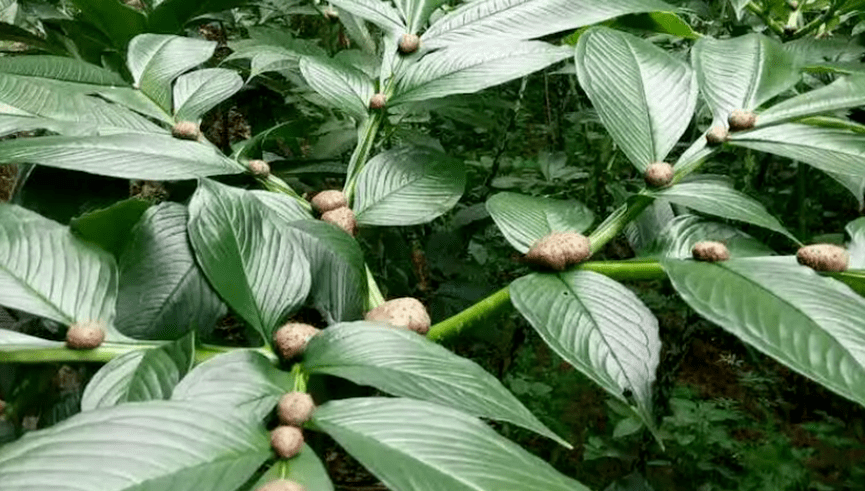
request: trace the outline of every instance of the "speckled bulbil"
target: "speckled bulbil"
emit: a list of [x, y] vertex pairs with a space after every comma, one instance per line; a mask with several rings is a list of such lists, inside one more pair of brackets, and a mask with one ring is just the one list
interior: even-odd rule
[[77, 349], [81, 350], [94, 349], [98, 347], [103, 343], [105, 336], [105, 328], [104, 323], [97, 321], [86, 321], [76, 323], [70, 326], [67, 331], [66, 338], [66, 347], [70, 349]]
[[385, 107], [387, 101], [387, 97], [382, 93], [375, 93], [371, 98], [369, 102], [369, 108], [374, 110], [381, 109]]
[[644, 174], [644, 181], [648, 187], [659, 188], [667, 186], [671, 183], [674, 176], [674, 172], [673, 168], [669, 163], [663, 162], [655, 162], [648, 166]]
[[737, 109], [730, 113], [728, 120], [730, 131], [741, 131], [753, 128], [756, 122], [756, 115], [754, 112]]
[[311, 396], [304, 392], [295, 391], [284, 394], [281, 398], [278, 404], [277, 413], [282, 424], [294, 426], [301, 426], [308, 420], [315, 409], [315, 405]]
[[347, 207], [347, 200], [345, 195], [342, 191], [336, 190], [326, 190], [317, 194], [312, 198], [311, 203], [314, 209], [319, 213], [323, 213], [343, 207]]
[[401, 36], [398, 46], [400, 52], [404, 54], [408, 54], [413, 53], [417, 51], [420, 45], [420, 38], [415, 34], [406, 33]]
[[302, 449], [304, 442], [302, 430], [299, 427], [283, 425], [278, 427], [271, 431], [271, 446], [278, 457], [285, 459], [290, 459], [296, 456]]
[[692, 256], [695, 260], [707, 262], [715, 262], [728, 260], [731, 257], [729, 251], [725, 244], [715, 241], [701, 241], [694, 244], [692, 248]]
[[250, 160], [247, 165], [249, 172], [254, 176], [260, 178], [267, 178], [270, 174], [270, 169], [269, 165], [266, 161], [257, 159], [255, 160]]
[[352, 236], [356, 235], [356, 230], [357, 224], [354, 213], [349, 207], [341, 207], [321, 214], [321, 220], [331, 223], [338, 226]]
[[197, 140], [202, 135], [198, 124], [191, 121], [179, 121], [172, 129], [172, 135], [176, 138], [187, 140]]
[[290, 360], [303, 353], [310, 339], [321, 331], [320, 330], [308, 324], [300, 323], [287, 323], [278, 329], [274, 334], [273, 345], [274, 343], [274, 351], [284, 360]]
[[284, 479], [277, 479], [266, 484], [256, 489], [256, 491], [306, 491], [306, 488], [300, 484], [296, 482]]
[[412, 297], [405, 297], [390, 300], [369, 311], [365, 315], [365, 320], [384, 322], [399, 327], [403, 327], [421, 334], [427, 334], [431, 325], [431, 319], [424, 305], [418, 300]]
[[588, 259], [591, 255], [589, 239], [581, 234], [574, 232], [554, 232], [539, 240], [528, 252], [525, 257], [526, 261], [537, 266], [558, 271], [563, 271], [568, 267], [579, 263]]
[[802, 247], [798, 250], [796, 256], [799, 263], [809, 267], [817, 271], [828, 272], [839, 272], [847, 270], [849, 262], [849, 254], [846, 249], [840, 246], [832, 244], [815, 244]]
[[706, 139], [708, 144], [713, 146], [722, 144], [727, 141], [729, 134], [726, 128], [722, 126], [713, 126], [706, 134]]

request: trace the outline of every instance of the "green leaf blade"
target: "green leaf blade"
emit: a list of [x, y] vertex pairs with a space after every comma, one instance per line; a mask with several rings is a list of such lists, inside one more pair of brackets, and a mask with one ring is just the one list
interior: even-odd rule
[[234, 71], [220, 68], [209, 68], [195, 71], [178, 77], [174, 86], [174, 96], [175, 118], [180, 121], [196, 121], [216, 105], [234, 95], [243, 85], [243, 79]]
[[314, 57], [304, 57], [300, 60], [299, 67], [303, 76], [313, 89], [317, 92], [332, 106], [346, 112], [358, 120], [364, 120], [367, 116], [367, 109], [374, 90], [372, 81], [366, 74], [349, 66], [341, 64], [334, 60]]
[[594, 220], [594, 215], [590, 209], [578, 201], [529, 196], [508, 192], [501, 192], [488, 199], [485, 207], [510, 244], [520, 252], [525, 253], [540, 239], [554, 232], [583, 232], [590, 227]]

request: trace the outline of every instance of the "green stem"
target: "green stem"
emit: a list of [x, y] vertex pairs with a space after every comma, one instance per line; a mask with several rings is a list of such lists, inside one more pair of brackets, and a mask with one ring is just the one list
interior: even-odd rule
[[372, 148], [383, 117], [383, 111], [377, 111], [364, 121], [360, 132], [358, 144], [353, 152], [349, 162], [346, 181], [343, 191], [348, 202], [351, 203], [353, 195], [357, 177], [369, 157]]
[[[121, 355], [140, 350], [158, 348], [166, 343], [152, 342], [131, 344], [115, 343], [106, 342], [98, 348], [91, 350], [71, 350], [62, 345], [54, 347], [26, 347], [18, 348], [14, 345], [4, 345], [0, 351], [0, 363], [15, 363], [26, 364], [56, 362], [92, 362], [105, 363]], [[275, 356], [268, 348], [236, 348], [213, 345], [203, 345], [196, 348], [195, 353], [196, 364], [202, 362], [219, 354], [238, 350], [257, 351], [272, 360], [276, 360]]]
[[746, 6], [746, 8], [762, 20], [764, 24], [770, 28], [777, 36], [784, 38], [785, 36], [784, 30], [780, 23], [769, 17], [768, 13], [760, 6], [750, 1]]
[[812, 32], [824, 24], [829, 22], [832, 18], [837, 10], [841, 5], [842, 1], [834, 0], [823, 15], [819, 16], [789, 36], [789, 40], [793, 40], [798, 39]]

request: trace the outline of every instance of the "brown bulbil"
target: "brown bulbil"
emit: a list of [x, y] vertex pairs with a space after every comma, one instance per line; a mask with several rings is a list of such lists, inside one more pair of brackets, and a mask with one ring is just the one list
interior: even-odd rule
[[670, 184], [674, 175], [673, 167], [669, 163], [663, 162], [655, 162], [648, 166], [644, 174], [644, 180], [647, 186], [654, 188], [664, 187]]
[[839, 272], [847, 270], [849, 261], [849, 254], [845, 248], [832, 244], [815, 244], [800, 248], [797, 252], [796, 256], [799, 263], [809, 267], [817, 271], [830, 272]]
[[302, 431], [298, 428], [293, 426], [279, 426], [271, 432], [271, 446], [278, 457], [285, 459], [290, 459], [296, 456], [301, 450], [304, 443], [304, 439]]
[[732, 111], [728, 118], [728, 122], [730, 131], [740, 131], [750, 129], [754, 127], [756, 122], [756, 115], [754, 112], [737, 109]]
[[398, 47], [400, 52], [404, 54], [408, 54], [416, 52], [418, 50], [420, 43], [420, 38], [415, 34], [406, 33], [401, 36]]
[[714, 126], [707, 132], [706, 137], [707, 143], [710, 145], [719, 145], [727, 141], [728, 135], [727, 129], [722, 126]]
[[262, 160], [250, 160], [247, 165], [249, 171], [253, 176], [261, 178], [267, 178], [270, 174], [270, 169], [269, 165], [266, 161]]
[[431, 320], [423, 304], [417, 299], [410, 297], [404, 297], [388, 301], [371, 310], [365, 314], [365, 320], [384, 322], [397, 327], [403, 327], [421, 334], [427, 334], [431, 325]]
[[387, 100], [385, 94], [381, 93], [375, 93], [371, 98], [369, 102], [369, 109], [381, 109], [385, 107]]
[[308, 324], [300, 323], [287, 323], [281, 327], [275, 332], [273, 342], [275, 352], [284, 360], [289, 360], [303, 353], [310, 339], [321, 331], [320, 330]]
[[692, 248], [692, 255], [695, 260], [709, 262], [715, 262], [728, 260], [731, 257], [729, 251], [725, 244], [715, 241], [699, 241]]
[[197, 140], [202, 135], [199, 126], [195, 122], [187, 121], [179, 121], [172, 129], [172, 135], [176, 138], [188, 140]]
[[294, 426], [300, 426], [308, 420], [315, 409], [315, 405], [311, 396], [304, 392], [295, 391], [283, 395], [278, 404], [278, 414], [280, 421], [284, 424]]
[[66, 347], [70, 349], [77, 349], [81, 350], [94, 349], [101, 345], [105, 337], [104, 324], [97, 321], [87, 321], [76, 323], [70, 326], [66, 335]]
[[540, 267], [561, 271], [572, 265], [577, 264], [587, 259], [591, 256], [589, 239], [581, 234], [573, 232], [554, 232], [539, 240], [529, 251], [525, 257], [526, 261]]
[[286, 479], [277, 479], [266, 484], [256, 489], [256, 491], [306, 491], [306, 488], [300, 484]]
[[356, 233], [356, 229], [357, 223], [353, 211], [347, 207], [341, 207], [321, 214], [321, 220], [334, 224], [346, 231], [349, 235], [354, 236]]
[[346, 197], [343, 192], [336, 190], [326, 190], [317, 194], [312, 198], [311, 203], [314, 209], [319, 213], [323, 213], [343, 207], [347, 207], [347, 202]]

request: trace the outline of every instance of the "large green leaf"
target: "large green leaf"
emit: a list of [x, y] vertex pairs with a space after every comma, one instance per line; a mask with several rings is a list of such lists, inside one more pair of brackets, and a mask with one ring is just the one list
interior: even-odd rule
[[692, 248], [697, 242], [708, 240], [723, 242], [729, 250], [732, 257], [745, 257], [774, 255], [773, 251], [769, 248], [749, 235], [727, 224], [710, 221], [698, 216], [685, 214], [675, 217], [669, 221], [657, 238], [643, 255], [651, 257], [666, 257], [680, 259], [692, 258]]
[[357, 384], [371, 386], [393, 395], [429, 401], [455, 408], [475, 416], [510, 422], [551, 438], [566, 446], [571, 447], [544, 425], [509, 392], [497, 379], [471, 360], [461, 357], [413, 332], [369, 322], [356, 322], [331, 326], [312, 339], [304, 353], [303, 365], [305, 372], [333, 375], [348, 379]]
[[106, 208], [91, 211], [70, 220], [70, 228], [76, 236], [95, 244], [118, 258], [130, 237], [130, 232], [151, 204], [146, 201], [135, 197], [114, 203]]
[[33, 56], [26, 56], [4, 57], [0, 58], [0, 73], [58, 81], [63, 81], [103, 86], [128, 86], [127, 82], [119, 74], [101, 67], [74, 58], [45, 55], [37, 55]]
[[350, 66], [342, 64], [335, 60], [315, 57], [303, 57], [299, 64], [300, 70], [307, 82], [317, 92], [333, 107], [343, 111], [359, 120], [366, 118], [369, 102], [374, 92], [373, 82], [365, 73]]
[[700, 212], [729, 219], [747, 222], [783, 234], [795, 242], [799, 241], [774, 217], [768, 212], [762, 204], [745, 194], [717, 181], [706, 180], [680, 183], [673, 186], [651, 194], [672, 203], [687, 207]]
[[779, 42], [761, 34], [750, 34], [720, 41], [706, 36], [697, 41], [692, 51], [692, 64], [695, 69], [701, 92], [711, 108], [716, 124], [727, 124], [727, 116], [735, 109], [753, 110], [768, 100], [793, 86], [799, 80], [799, 73], [792, 56], [784, 50]]
[[448, 1], [445, 0], [395, 0], [396, 7], [400, 12], [403, 19], [406, 19], [407, 27], [407, 32], [416, 33], [423, 27], [429, 18], [431, 13]]
[[668, 201], [656, 199], [651, 202], [637, 217], [626, 225], [624, 232], [629, 244], [637, 256], [644, 256], [647, 252], [652, 244], [658, 239], [666, 225], [670, 223], [675, 217], [672, 207]]
[[114, 0], [72, 0], [73, 4], [79, 9], [84, 18], [90, 22], [106, 35], [112, 42], [114, 47], [122, 50], [131, 39], [138, 34], [145, 31], [146, 20], [144, 15], [140, 12], [122, 2]]
[[865, 168], [862, 164], [862, 156], [865, 152], [865, 135], [841, 129], [827, 128], [795, 123], [788, 123], [753, 130], [739, 134], [733, 134], [729, 140], [731, 144], [777, 155], [804, 162], [828, 173], [846, 176], [860, 180], [865, 178]]
[[293, 390], [295, 382], [292, 374], [278, 369], [273, 362], [258, 352], [250, 351], [236, 351], [219, 355], [197, 366], [175, 387], [171, 396], [173, 400], [186, 400], [213, 407], [236, 409], [260, 421], [271, 412], [282, 395]]
[[465, 168], [462, 163], [437, 150], [425, 147], [407, 146], [388, 150], [375, 156], [363, 167], [356, 181], [354, 209], [358, 223], [367, 225], [398, 226], [414, 225], [428, 222], [449, 211], [463, 194], [466, 182]]
[[537, 41], [490, 41], [485, 43], [475, 43], [451, 47], [428, 54], [415, 63], [410, 65], [400, 73], [393, 96], [388, 102], [391, 106], [407, 102], [420, 101], [456, 94], [473, 93], [534, 72], [568, 57], [571, 53], [570, 49]]
[[172, 108], [171, 93], [171, 82], [182, 73], [208, 60], [215, 50], [217, 43], [203, 40], [169, 35], [142, 34], [137, 36], [129, 43], [127, 63], [136, 85], [164, 110], [170, 112]]
[[230, 61], [238, 59], [250, 59], [250, 79], [262, 73], [270, 71], [284, 71], [299, 72], [299, 62], [305, 56], [324, 58], [329, 55], [320, 47], [304, 39], [286, 39], [283, 35], [281, 39], [273, 40], [272, 44], [253, 39], [242, 40], [230, 43], [234, 52], [223, 61]]
[[281, 193], [258, 190], [254, 190], [250, 192], [260, 201], [281, 219], [287, 222], [299, 220], [313, 219], [310, 209], [301, 204], [299, 200]]
[[73, 236], [68, 228], [16, 205], [0, 204], [0, 304], [54, 320], [67, 325], [80, 321], [98, 320], [110, 325], [113, 321], [115, 300], [117, 293], [117, 273], [114, 259], [106, 252]]
[[699, 314], [797, 372], [860, 404], [865, 405], [865, 300], [840, 282], [819, 275], [809, 268], [798, 265], [793, 257], [735, 259], [716, 263], [668, 260], [663, 265], [678, 293]]
[[589, 491], [582, 484], [561, 474], [550, 465], [502, 437], [476, 418], [456, 410], [427, 402], [408, 399], [374, 398], [360, 398], [331, 401], [319, 407], [312, 417], [314, 425], [327, 433], [390, 489], [420, 491], [506, 491], [529, 490], [560, 491]]
[[590, 227], [594, 219], [593, 213], [583, 204], [577, 201], [528, 196], [516, 193], [501, 192], [488, 199], [486, 206], [488, 212], [511, 245], [520, 252], [525, 253], [540, 239], [554, 232], [583, 232]]
[[407, 29], [403, 20], [397, 11], [388, 0], [332, 0], [330, 3], [352, 14], [367, 20], [380, 27], [387, 32], [394, 34], [403, 34]]
[[175, 118], [180, 121], [196, 121], [211, 109], [237, 92], [243, 85], [243, 79], [234, 71], [220, 68], [209, 68], [195, 71], [178, 77], [174, 85], [174, 96]]
[[0, 479], [4, 491], [52, 490], [57, 491], [154, 491], [170, 489], [174, 491], [233, 491], [248, 479], [252, 474], [272, 453], [267, 432], [260, 422], [233, 411], [194, 403], [170, 401], [151, 401], [144, 403], [133, 403], [81, 413], [50, 428], [31, 433], [21, 439], [0, 448]]
[[850, 269], [865, 269], [865, 216], [854, 220], [846, 225], [845, 230], [851, 239], [848, 245], [848, 251], [850, 258], [849, 265]]
[[100, 369], [89, 382], [81, 398], [81, 411], [89, 411], [104, 407], [109, 407], [128, 402], [169, 399], [173, 389], [191, 367], [194, 360], [194, 336], [191, 334], [181, 339], [158, 348], [132, 351], [111, 360]]
[[626, 392], [630, 392], [636, 402], [638, 412], [648, 426], [653, 426], [651, 411], [651, 388], [660, 359], [660, 344], [657, 319], [633, 292], [619, 283], [600, 274], [589, 271], [574, 271], [560, 274], [530, 274], [514, 281], [510, 287], [511, 299], [514, 305], [556, 353], [616, 398], [624, 402], [629, 402]]
[[268, 209], [249, 192], [202, 179], [189, 204], [189, 236], [199, 263], [211, 284], [229, 306], [258, 331], [266, 342], [270, 342], [275, 328], [302, 305], [309, 294], [311, 281], [310, 264], [305, 255], [302, 244], [294, 235], [267, 217]]
[[0, 143], [0, 162], [26, 162], [120, 178], [152, 180], [177, 180], [216, 175], [233, 174], [243, 172], [243, 167], [225, 157], [213, 146], [177, 139], [167, 135], [127, 133], [102, 136], [78, 137], [57, 136], [17, 139]]
[[147, 339], [175, 339], [190, 330], [208, 331], [225, 312], [225, 307], [211, 287], [196, 263], [187, 235], [188, 212], [183, 205], [166, 202], [149, 209], [131, 232], [128, 243], [119, 260], [120, 274], [116, 325], [121, 332], [133, 337]]
[[659, 0], [607, 0], [602, 2], [591, 0], [479, 0], [466, 3], [434, 22], [422, 37], [422, 44], [430, 49], [482, 41], [489, 42], [529, 39], [597, 23], [625, 14], [654, 11], [674, 11], [673, 7]]
[[840, 78], [828, 85], [792, 98], [775, 105], [760, 114], [757, 120], [757, 125], [762, 126], [817, 115], [823, 114], [865, 105], [865, 74]]
[[644, 171], [649, 164], [664, 160], [689, 125], [696, 105], [697, 95], [696, 79], [688, 64], [647, 41], [626, 33], [596, 26], [581, 35], [575, 56], [578, 77], [605, 127], [622, 150], [640, 171]]
[[[174, 120], [170, 113], [161, 108], [151, 99], [139, 90], [129, 87], [102, 87], [96, 89], [94, 93], [103, 98], [137, 112], [168, 124], [173, 124]], [[166, 132], [161, 127], [161, 131]]]
[[251, 489], [257, 489], [269, 482], [280, 479], [287, 479], [300, 484], [310, 491], [334, 491], [334, 486], [330, 479], [327, 469], [312, 449], [306, 443], [298, 455], [289, 460], [284, 459], [276, 461]]

